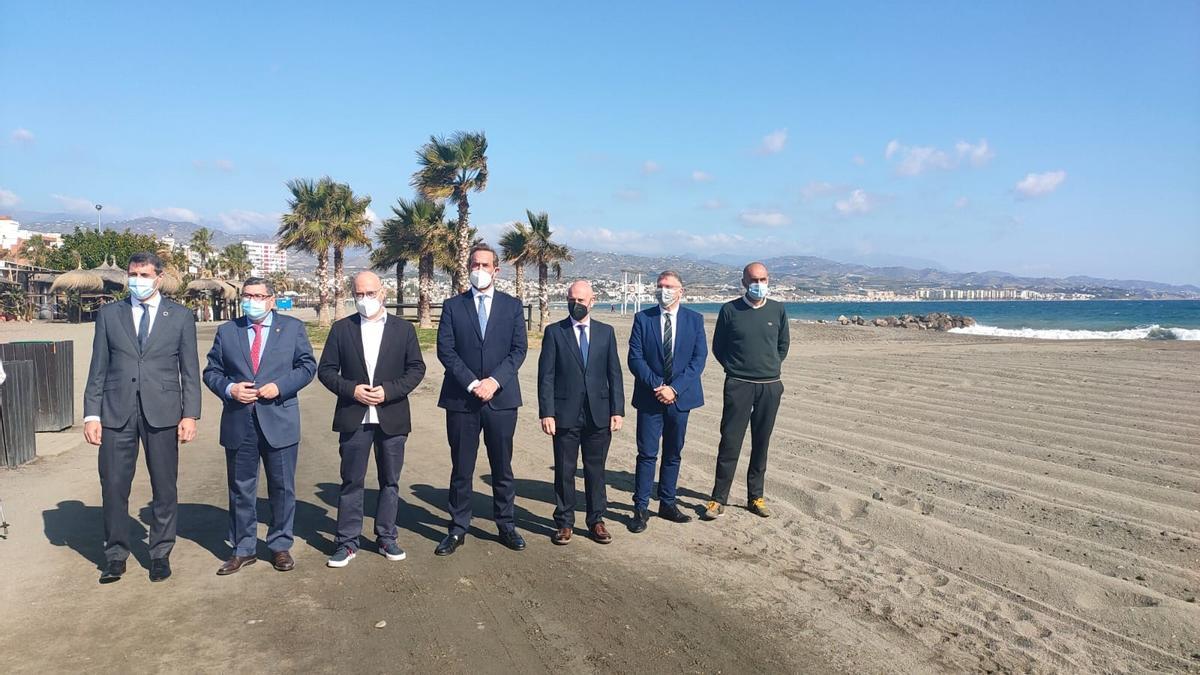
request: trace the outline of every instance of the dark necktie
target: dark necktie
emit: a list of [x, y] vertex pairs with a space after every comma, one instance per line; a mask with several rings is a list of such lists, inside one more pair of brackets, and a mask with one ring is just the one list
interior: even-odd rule
[[579, 332], [579, 344], [585, 368], [588, 362], [589, 348], [589, 344], [587, 334], [586, 326], [582, 324], [578, 326]]
[[254, 336], [250, 351], [252, 371], [256, 375], [259, 368], [261, 348], [262, 346], [262, 325], [257, 323], [252, 323], [251, 325], [254, 331]]
[[670, 384], [673, 374], [673, 335], [672, 316], [669, 312], [664, 314], [663, 341], [663, 371], [664, 383]]
[[138, 333], [138, 340], [139, 352], [144, 349], [145, 342], [148, 336], [149, 328], [150, 305], [146, 304], [141, 304], [142, 313], [139, 320]]

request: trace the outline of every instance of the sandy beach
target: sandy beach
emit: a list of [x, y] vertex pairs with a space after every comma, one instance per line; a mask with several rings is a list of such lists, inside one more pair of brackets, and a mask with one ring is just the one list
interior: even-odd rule
[[[172, 557], [175, 577], [153, 587], [139, 564], [117, 585], [97, 585], [102, 533], [95, 449], [84, 444], [79, 428], [38, 438], [53, 455], [0, 475], [0, 495], [11, 531], [0, 550], [0, 671], [240, 671], [332, 670], [488, 672], [1111, 672], [1200, 669], [1200, 343], [1172, 341], [1037, 341], [850, 326], [796, 324], [767, 476], [767, 498], [776, 516], [763, 520], [745, 511], [744, 455], [725, 518], [678, 525], [654, 518], [643, 535], [627, 533], [635, 456], [633, 420], [615, 437], [607, 466], [613, 545], [601, 546], [580, 537], [564, 548], [551, 545], [553, 499], [550, 444], [536, 423], [536, 351], [520, 371], [525, 398], [516, 439], [517, 519], [530, 544], [522, 554], [501, 547], [489, 520], [478, 518], [465, 548], [446, 560], [432, 555], [445, 526], [445, 493], [450, 470], [442, 412], [434, 405], [443, 370], [428, 351], [429, 376], [412, 397], [414, 424], [401, 481], [400, 543], [410, 556], [401, 564], [364, 554], [343, 570], [328, 569], [338, 477], [336, 435], [329, 430], [334, 397], [315, 381], [300, 395], [305, 417], [297, 483], [296, 570], [282, 575], [261, 563], [228, 578], [214, 576], [227, 550], [225, 464], [215, 429], [221, 406], [206, 390], [199, 440], [181, 449], [179, 539]], [[711, 356], [704, 379], [708, 405], [692, 414], [680, 481], [682, 505], [698, 512], [712, 487], [723, 375]], [[81, 399], [92, 326], [0, 324], [0, 339], [75, 339], [77, 399]], [[476, 471], [476, 515], [491, 514], [486, 461]], [[150, 490], [142, 465], [130, 504], [146, 505]], [[632, 318], [601, 313], [616, 329], [623, 348]], [[211, 344], [215, 324], [200, 328], [201, 356]], [[368, 514], [374, 505], [373, 468], [368, 477]], [[144, 545], [134, 555], [147, 564]]]

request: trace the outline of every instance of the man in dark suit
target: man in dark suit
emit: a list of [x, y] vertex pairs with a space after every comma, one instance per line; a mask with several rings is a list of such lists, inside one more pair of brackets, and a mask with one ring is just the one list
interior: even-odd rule
[[334, 323], [323, 350], [318, 372], [321, 382], [338, 397], [334, 413], [333, 430], [339, 432], [339, 451], [341, 459], [335, 550], [326, 565], [336, 568], [345, 567], [357, 554], [364, 516], [363, 495], [368, 462], [373, 447], [380, 490], [374, 526], [379, 553], [392, 561], [405, 560], [406, 554], [397, 542], [396, 520], [399, 504], [399, 477], [402, 469], [406, 442], [411, 430], [409, 396], [422, 380], [426, 371], [415, 329], [404, 318], [386, 313], [386, 293], [377, 274], [362, 271], [353, 279], [357, 313]]
[[226, 450], [230, 521], [228, 541], [234, 549], [230, 558], [218, 569], [217, 575], [230, 575], [257, 560], [257, 506], [258, 468], [261, 459], [267, 481], [272, 518], [266, 541], [276, 571], [290, 571], [296, 565], [291, 554], [295, 508], [295, 480], [301, 419], [297, 393], [311, 382], [316, 372], [316, 362], [302, 321], [274, 312], [275, 289], [271, 281], [253, 276], [243, 283], [241, 305], [243, 316], [219, 326], [203, 375], [206, 386], [223, 401], [219, 442]]
[[637, 410], [637, 459], [634, 496], [634, 515], [628, 527], [634, 533], [643, 532], [648, 525], [650, 496], [661, 441], [662, 455], [658, 489], [659, 516], [674, 523], [688, 522], [691, 518], [679, 510], [676, 501], [676, 489], [689, 412], [705, 404], [701, 379], [708, 353], [703, 317], [698, 313], [681, 306], [683, 288], [679, 273], [665, 270], [658, 276], [656, 293], [658, 304], [635, 315], [629, 342], [628, 365], [635, 381], [632, 404]]
[[106, 564], [99, 582], [114, 583], [124, 574], [130, 547], [128, 501], [140, 445], [144, 450], [153, 493], [149, 544], [151, 581], [163, 581], [171, 575], [169, 556], [176, 538], [178, 499], [177, 495], [178, 443], [194, 440], [201, 410], [199, 365], [194, 318], [188, 309], [161, 296], [162, 262], [156, 254], [145, 252], [132, 255], [128, 264], [130, 299], [105, 305], [97, 314], [90, 366], [84, 396], [84, 435], [87, 442], [99, 446], [99, 473], [102, 487]]
[[452, 469], [448, 502], [451, 521], [448, 534], [434, 551], [438, 555], [450, 555], [464, 543], [471, 517], [472, 480], [481, 430], [486, 446], [491, 472], [494, 517], [502, 544], [514, 550], [523, 550], [526, 542], [515, 529], [513, 513], [515, 490], [511, 459], [518, 409], [522, 401], [517, 373], [526, 356], [527, 336], [524, 312], [519, 300], [495, 289], [499, 258], [492, 248], [480, 244], [471, 250], [469, 257], [471, 290], [444, 301], [437, 334], [437, 357], [446, 369], [438, 405], [445, 410]]
[[588, 531], [594, 541], [605, 545], [613, 540], [603, 520], [607, 504], [605, 477], [605, 465], [613, 432], [621, 430], [624, 413], [623, 381], [613, 328], [589, 316], [595, 298], [589, 281], [579, 280], [570, 285], [567, 296], [569, 317], [546, 327], [538, 364], [538, 399], [542, 430], [553, 437], [556, 506], [554, 514], [556, 529], [551, 541], [559, 545], [568, 544], [572, 536], [576, 501], [576, 469], [581, 451], [583, 456]]

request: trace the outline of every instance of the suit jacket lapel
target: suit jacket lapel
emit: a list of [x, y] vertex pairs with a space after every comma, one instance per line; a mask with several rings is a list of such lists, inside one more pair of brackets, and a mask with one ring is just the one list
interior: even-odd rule
[[133, 349], [136, 353], [138, 350], [138, 345], [137, 338], [133, 322], [133, 310], [132, 299], [123, 302], [123, 308], [120, 313], [122, 320], [124, 332], [129, 338]]
[[142, 352], [144, 354], [149, 352], [153, 345], [157, 344], [158, 340], [156, 338], [160, 331], [167, 326], [173, 309], [172, 305], [164, 298], [160, 295], [159, 301], [154, 319], [144, 345]]
[[271, 326], [265, 327], [269, 333], [264, 349], [260, 354], [260, 360], [259, 369], [261, 371], [266, 360], [278, 351], [283, 343], [281, 337], [283, 328], [280, 324], [278, 313], [273, 313]]
[[356, 356], [358, 363], [364, 378], [368, 378], [369, 375], [365, 359], [365, 355], [362, 342], [362, 331], [361, 324], [362, 318], [360, 314], [355, 314], [351, 319], [348, 325], [350, 336], [352, 353]]
[[664, 341], [662, 326], [662, 312], [661, 308], [656, 308], [647, 315], [652, 321], [652, 332], [659, 355], [663, 355]]
[[253, 374], [250, 350], [249, 325], [249, 319], [244, 316], [233, 320], [236, 330], [238, 351], [241, 355], [245, 365], [247, 373]]
[[[376, 365], [376, 379], [383, 379], [382, 375], [386, 373], [390, 374], [399, 372], [401, 367], [391, 368], [392, 359], [401, 357], [404, 346], [400, 341], [398, 322], [405, 320], [389, 314], [385, 322], [380, 351]], [[388, 346], [395, 346], [395, 350], [389, 349]], [[395, 357], [391, 357], [394, 350], [396, 352]]]
[[[576, 337], [576, 332], [570, 318], [562, 321], [562, 330], [570, 349], [574, 355], [581, 369], [586, 371], [586, 365], [583, 359], [582, 352]], [[591, 343], [589, 340], [589, 353], [591, 350]]]

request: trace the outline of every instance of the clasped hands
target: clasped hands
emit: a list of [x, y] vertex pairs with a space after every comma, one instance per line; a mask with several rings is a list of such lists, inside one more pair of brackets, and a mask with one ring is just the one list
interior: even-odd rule
[[278, 386], [274, 383], [270, 383], [256, 389], [254, 382], [240, 382], [234, 384], [230, 389], [230, 397], [237, 402], [244, 404], [248, 404], [260, 399], [275, 399], [279, 394]]
[[385, 396], [383, 387], [378, 385], [373, 387], [366, 384], [357, 384], [354, 390], [353, 396], [355, 400], [365, 405], [372, 406], [378, 406], [384, 402]]
[[677, 397], [677, 393], [673, 387], [664, 384], [654, 389], [654, 391], [656, 398], [660, 403], [668, 405], [674, 403]]

